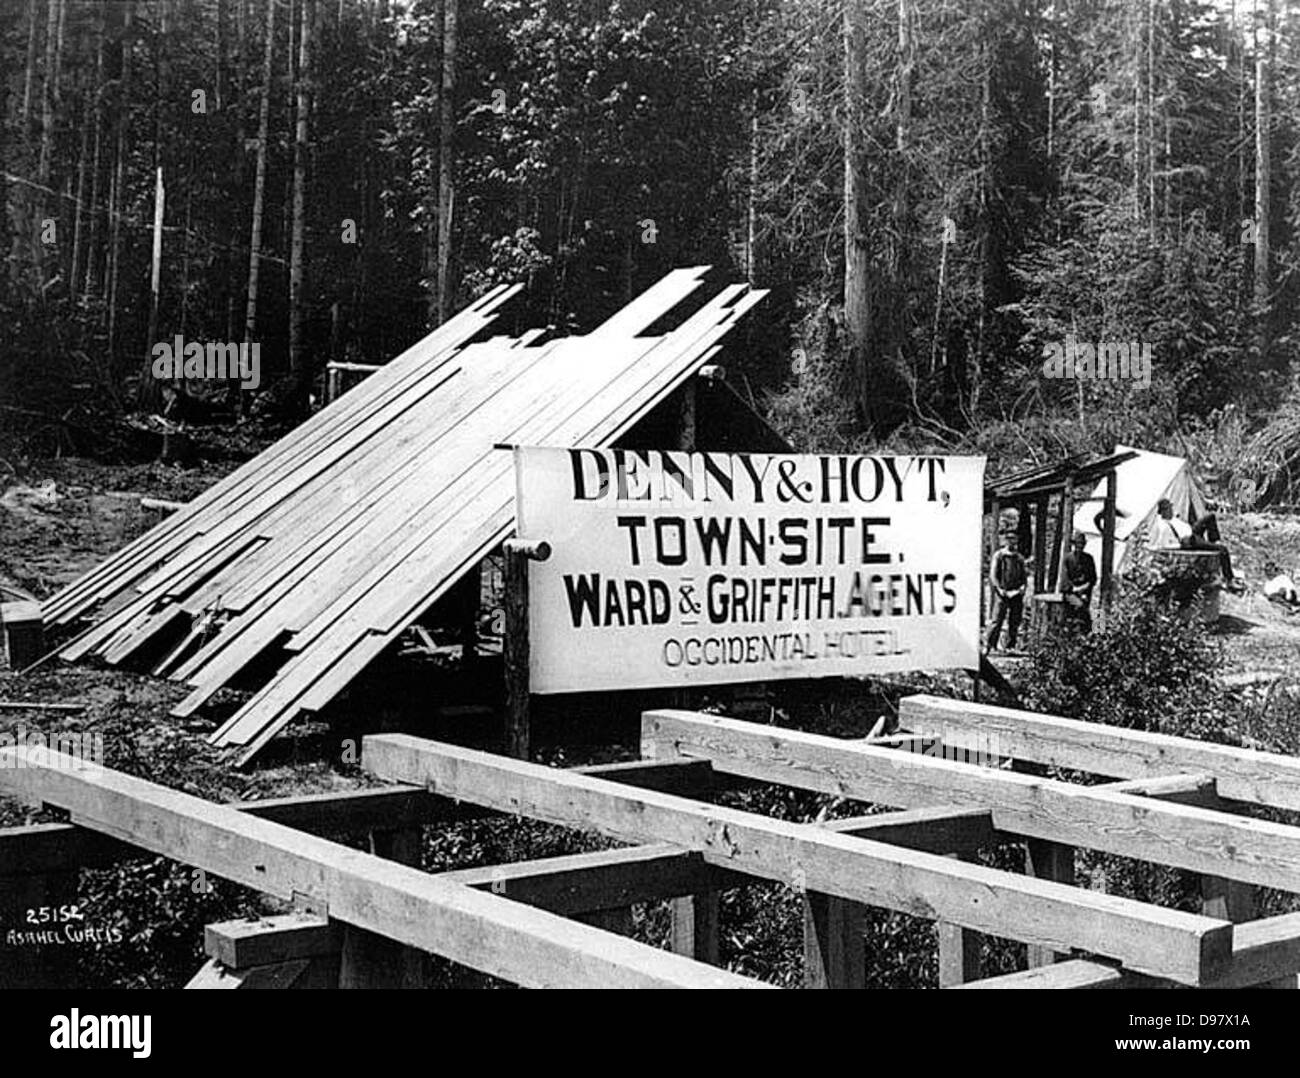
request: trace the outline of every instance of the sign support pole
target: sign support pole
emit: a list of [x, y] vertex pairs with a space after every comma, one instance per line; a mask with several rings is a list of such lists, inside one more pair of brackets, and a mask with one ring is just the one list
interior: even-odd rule
[[505, 728], [507, 754], [520, 759], [529, 759], [530, 750], [529, 612], [528, 591], [528, 563], [532, 560], [544, 561], [550, 556], [551, 548], [547, 542], [510, 539], [502, 543], [505, 562], [505, 637], [503, 646], [506, 690]]

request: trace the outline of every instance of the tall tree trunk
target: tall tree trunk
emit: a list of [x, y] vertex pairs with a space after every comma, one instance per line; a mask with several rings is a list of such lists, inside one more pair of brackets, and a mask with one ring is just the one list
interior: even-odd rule
[[757, 205], [759, 176], [759, 160], [758, 143], [759, 127], [758, 114], [759, 110], [758, 91], [754, 90], [751, 96], [751, 110], [749, 130], [749, 157], [748, 180], [746, 190], [746, 277], [751, 286], [756, 282]]
[[45, 244], [39, 236], [41, 221], [52, 213], [57, 214], [57, 204], [52, 211], [48, 199], [51, 176], [53, 138], [55, 123], [55, 97], [58, 78], [58, 58], [60, 46], [60, 14], [64, 0], [48, 0], [45, 52], [41, 96], [41, 133], [38, 159], [36, 204], [37, 210], [35, 223], [38, 227], [33, 230], [33, 263], [36, 268], [38, 284], [44, 285], [45, 271]]
[[253, 206], [251, 227], [246, 308], [243, 341], [251, 343], [256, 327], [262, 239], [262, 222], [266, 172], [270, 101], [273, 76], [274, 24], [276, 0], [267, 0], [262, 85], [259, 112]]
[[1268, 309], [1270, 296], [1270, 139], [1270, 63], [1273, 38], [1273, 0], [1264, 0], [1263, 10], [1256, 10], [1256, 39], [1255, 43], [1256, 65], [1256, 149], [1254, 299], [1256, 308], [1259, 356], [1260, 366], [1267, 366], [1269, 345]]
[[869, 374], [870, 317], [869, 256], [865, 233], [860, 220], [864, 194], [865, 54], [864, 34], [861, 23], [861, 0], [844, 0], [843, 24], [844, 90], [845, 97], [843, 206], [844, 212], [844, 321], [850, 372], [861, 420], [870, 423], [874, 412]]
[[83, 246], [83, 224], [91, 130], [95, 125], [95, 97], [97, 90], [97, 82], [88, 79], [89, 85], [83, 97], [76, 183], [74, 202], [74, 221], [70, 271], [68, 279], [69, 298], [75, 306], [80, 282], [80, 269]]
[[[245, 68], [246, 36], [245, 0], [235, 0], [235, 33], [233, 95], [234, 124], [232, 154], [234, 168], [227, 187], [227, 235], [235, 235], [242, 217], [241, 208], [245, 201], [244, 182], [246, 163], [246, 113], [245, 90], [247, 83]], [[240, 296], [237, 280], [238, 249], [232, 244], [227, 247], [225, 291], [227, 340], [235, 341], [238, 331], [236, 319]]]
[[[440, 214], [440, 175], [441, 161], [439, 149], [440, 137], [434, 140], [430, 154], [424, 194], [424, 218], [422, 266], [426, 287], [426, 325], [431, 328], [439, 324], [438, 249], [438, 222]], [[434, 0], [432, 23], [440, 47], [443, 39], [445, 14], [444, 0]], [[441, 133], [441, 77], [434, 84], [436, 98], [433, 112]]]
[[1155, 95], [1156, 72], [1155, 67], [1155, 25], [1156, 11], [1155, 0], [1147, 0], [1147, 106], [1146, 110], [1147, 138], [1147, 172], [1149, 229], [1153, 242], [1157, 234], [1156, 175]]
[[30, 131], [38, 38], [38, 0], [28, 0], [28, 36], [22, 109], [22, 129], [25, 137]]
[[308, 374], [303, 353], [305, 204], [311, 79], [311, 57], [313, 0], [301, 0], [301, 29], [299, 41], [297, 111], [294, 151], [292, 233], [290, 255], [289, 296], [290, 334], [290, 367], [293, 407], [299, 415], [306, 410], [308, 387]]
[[454, 293], [450, 276], [454, 197], [453, 150], [454, 118], [455, 70], [457, 43], [457, 0], [444, 0], [444, 19], [440, 106], [439, 159], [438, 278], [438, 324], [445, 322]]
[[105, 12], [101, 6], [97, 14], [96, 53], [93, 104], [94, 125], [91, 173], [91, 190], [89, 208], [89, 232], [86, 250], [84, 291], [89, 298], [94, 296], [96, 285], [95, 271], [98, 259], [101, 187], [101, 146], [104, 123], [104, 79], [103, 75], [106, 28]]
[[134, 43], [133, 0], [128, 0], [125, 9], [121, 46], [122, 54], [122, 74], [119, 87], [117, 133], [109, 214], [110, 252], [107, 290], [108, 312], [108, 346], [110, 361], [115, 372], [116, 341], [118, 324], [118, 308], [117, 299], [120, 273], [121, 251], [121, 219], [125, 200], [123, 193], [125, 177], [126, 143], [130, 120], [131, 64]]
[[168, 94], [166, 55], [169, 27], [169, 0], [158, 0], [157, 22], [155, 26], [154, 45], [155, 69], [153, 162], [155, 178], [153, 232], [152, 236], [149, 311], [145, 345], [137, 387], [137, 404], [143, 410], [156, 411], [161, 404], [161, 387], [152, 375], [152, 347], [157, 338], [160, 312], [161, 265], [165, 202], [163, 151], [164, 138], [163, 121], [163, 104]]

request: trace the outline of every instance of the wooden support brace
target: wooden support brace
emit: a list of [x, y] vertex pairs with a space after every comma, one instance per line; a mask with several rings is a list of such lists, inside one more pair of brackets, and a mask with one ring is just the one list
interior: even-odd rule
[[857, 989], [865, 987], [865, 947], [864, 932], [865, 910], [861, 904], [834, 895], [804, 891], [803, 896], [804, 924], [804, 987], [815, 989]]
[[670, 931], [670, 948], [673, 952], [713, 965], [719, 963], [719, 891], [715, 888], [707, 888], [696, 893], [671, 900], [670, 905], [671, 926]]
[[[630, 790], [608, 781], [404, 735], [379, 735], [365, 738], [362, 763], [372, 774], [394, 781], [422, 783], [440, 793], [633, 842], [662, 841], [701, 852], [708, 862], [788, 884], [799, 870], [809, 890], [963, 925], [993, 935], [1017, 937], [1063, 950], [1076, 947], [1125, 961], [1130, 967], [1196, 985], [1215, 975], [1231, 953], [1232, 925], [1219, 921], [973, 865], [956, 864], [947, 858], [655, 792]], [[788, 761], [795, 757], [779, 744], [773, 747]], [[878, 749], [863, 749], [898, 758], [906, 755]], [[763, 726], [763, 736], [771, 741], [774, 731]]]
[[23, 747], [0, 749], [0, 788], [27, 802], [44, 802], [67, 810], [75, 822], [285, 900], [303, 899], [336, 919], [519, 984], [532, 986], [633, 987], [769, 987], [757, 982], [582, 925], [300, 832], [131, 776]]
[[938, 981], [940, 989], [980, 979], [981, 939], [979, 933], [949, 923], [937, 922], [936, 929], [938, 952]]
[[[339, 988], [419, 988], [424, 986], [424, 961], [422, 952], [379, 934], [354, 926], [344, 926], [339, 976]], [[370, 852], [378, 857], [417, 867], [420, 861], [421, 832], [417, 827], [395, 831], [375, 831], [370, 834]]]
[[[868, 745], [856, 741], [769, 727], [709, 715], [659, 710], [643, 715], [643, 754], [657, 758], [673, 755], [709, 759], [720, 772], [883, 804], [907, 807], [936, 803], [989, 807], [999, 831], [1102, 851], [1283, 889], [1300, 891], [1300, 828], [1121, 792]], [[994, 757], [1016, 756], [1015, 749], [991, 734], [981, 734]], [[967, 702], [964, 707], [990, 710]], [[950, 734], [939, 732], [945, 744]]]
[[[1075, 847], [1059, 843], [1034, 839], [1029, 839], [1026, 844], [1026, 873], [1031, 876], [1073, 886], [1075, 880]], [[1030, 944], [1027, 949], [1027, 963], [1030, 968], [1051, 964], [1068, 957], [1068, 953], [1051, 948]]]

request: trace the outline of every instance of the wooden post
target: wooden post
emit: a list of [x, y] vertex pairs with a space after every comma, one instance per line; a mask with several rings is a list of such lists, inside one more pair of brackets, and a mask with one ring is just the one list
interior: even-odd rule
[[[1027, 848], [1026, 867], [1027, 874], [1034, 877], [1072, 885], [1075, 879], [1074, 847], [1046, 840], [1029, 839], [1026, 844]], [[1029, 944], [1027, 951], [1029, 969], [1051, 964], [1070, 956], [1045, 947]]]
[[550, 554], [549, 543], [511, 539], [503, 542], [505, 597], [505, 638], [503, 646], [506, 686], [506, 745], [508, 754], [520, 759], [529, 759], [530, 749], [528, 564], [530, 560], [546, 560]]
[[460, 623], [462, 674], [471, 673], [477, 654], [478, 630], [478, 620], [481, 596], [481, 563], [476, 565], [465, 574], [460, 581], [457, 608], [457, 616]]
[[[348, 925], [344, 931], [339, 972], [339, 988], [419, 988], [424, 986], [423, 955], [421, 951], [380, 935]], [[418, 827], [392, 831], [376, 831], [370, 833], [370, 852], [376, 856], [418, 867], [420, 862], [421, 831]]]
[[980, 632], [982, 641], [987, 621], [988, 606], [992, 598], [991, 594], [985, 595], [989, 590], [987, 579], [993, 553], [997, 548], [1001, 507], [998, 499], [994, 497], [990, 504], [990, 513], [992, 526], [988, 534], [981, 536], [980, 611]]
[[855, 989], [865, 987], [865, 952], [863, 907], [858, 903], [822, 893], [805, 892], [803, 897], [805, 954], [804, 981], [806, 988], [827, 989]]
[[[938, 984], [941, 989], [978, 980], [980, 976], [980, 963], [981, 945], [979, 933], [946, 922], [937, 922], [936, 927], [938, 942]], [[958, 855], [951, 855], [961, 860], [972, 860]]]
[[715, 888], [692, 895], [674, 899], [670, 901], [671, 923], [670, 949], [675, 953], [714, 965], [719, 962], [718, 933], [719, 893]]
[[1063, 489], [1061, 494], [1055, 533], [1053, 537], [1052, 552], [1048, 565], [1046, 584], [1048, 592], [1054, 592], [1059, 589], [1060, 569], [1065, 553], [1068, 547], [1064, 540], [1064, 535], [1066, 515], [1066, 497]]
[[10, 671], [18, 672], [37, 662], [44, 654], [43, 618], [40, 603], [33, 601], [23, 600], [0, 604], [0, 627], [3, 631]]
[[[1201, 911], [1204, 915], [1240, 924], [1254, 920], [1257, 915], [1257, 891], [1253, 885], [1221, 877], [1201, 876]], [[1290, 974], [1275, 980], [1266, 982], [1257, 987], [1295, 990], [1298, 986], [1297, 974]]]
[[1116, 517], [1117, 475], [1116, 470], [1111, 470], [1106, 477], [1105, 501], [1103, 510], [1101, 563], [1099, 575], [1103, 618], [1109, 610], [1112, 598], [1113, 582]]
[[1034, 591], [1037, 595], [1042, 592], [1047, 578], [1046, 567], [1046, 546], [1048, 522], [1048, 496], [1044, 495], [1036, 502], [1035, 509], [1036, 516], [1034, 528]]

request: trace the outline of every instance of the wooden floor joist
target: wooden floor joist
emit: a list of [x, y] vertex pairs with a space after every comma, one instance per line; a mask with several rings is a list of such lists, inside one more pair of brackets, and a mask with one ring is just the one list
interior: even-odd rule
[[1217, 976], [1231, 954], [1233, 927], [1226, 922], [1015, 875], [935, 855], [649, 791], [635, 791], [604, 780], [403, 735], [377, 735], [364, 740], [363, 766], [382, 779], [428, 786], [434, 792], [631, 842], [663, 842], [699, 852], [712, 864], [787, 883], [797, 879], [814, 891], [1063, 950], [1076, 947], [1122, 961], [1127, 967], [1186, 984], [1200, 984]]
[[0, 749], [0, 790], [31, 803], [46, 803], [68, 810], [73, 822], [274, 896], [327, 914], [332, 918], [525, 986], [646, 987], [768, 987], [754, 981], [487, 893], [458, 884], [133, 777], [23, 747]]
[[1180, 772], [1199, 772], [1214, 775], [1221, 797], [1287, 809], [1300, 809], [1300, 759], [1184, 738], [926, 695], [913, 695], [900, 700], [900, 723], [911, 731], [922, 729], [935, 735], [952, 734], [969, 735], [1015, 759], [1119, 778], [1135, 778]]
[[[1218, 975], [1202, 987], [1221, 989], [1249, 988], [1300, 972], [1300, 913], [1289, 913], [1236, 926], [1231, 960]], [[1075, 959], [1064, 962], [956, 986], [965, 989], [1044, 988], [1052, 989], [1168, 987], [1157, 980], [1096, 960]]]
[[1300, 893], [1300, 828], [1094, 786], [1084, 786], [943, 758], [691, 712], [653, 711], [643, 717], [643, 755], [657, 759], [688, 757], [710, 760], [721, 773], [774, 782], [860, 800], [910, 808], [942, 803], [990, 808], [997, 829], [1017, 835], [1106, 852]]
[[[324, 835], [400, 829], [426, 824], [448, 824], [489, 815], [491, 811], [437, 797], [418, 787], [389, 787], [307, 794], [227, 803], [230, 808], [312, 834]], [[36, 875], [105, 867], [122, 860], [143, 855], [140, 849], [85, 828], [59, 823], [0, 828], [0, 877]], [[700, 796], [712, 786], [712, 768], [707, 761], [631, 761], [578, 768], [580, 772], [600, 775], [634, 786]]]

